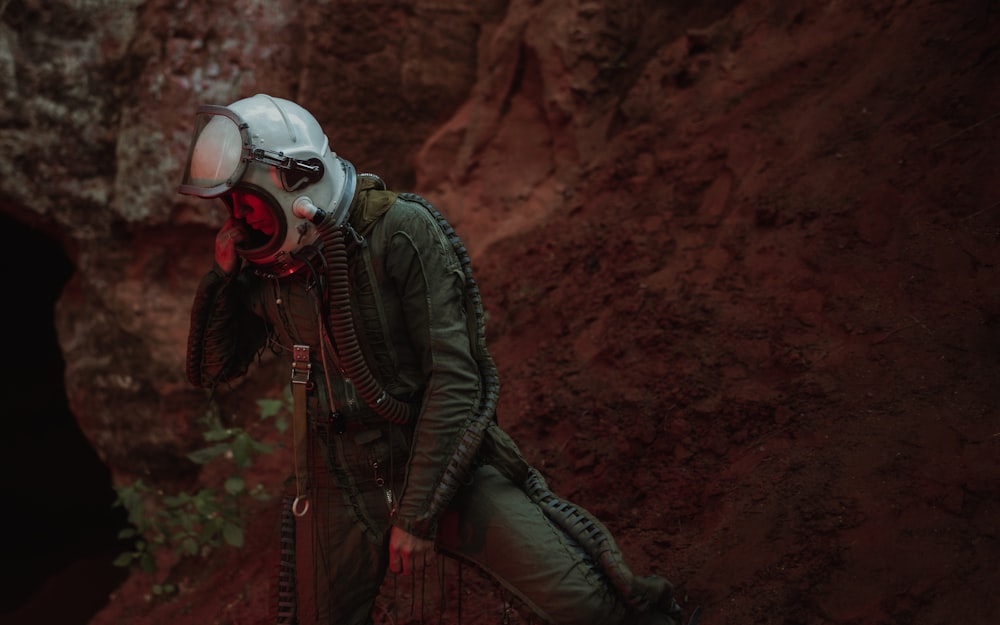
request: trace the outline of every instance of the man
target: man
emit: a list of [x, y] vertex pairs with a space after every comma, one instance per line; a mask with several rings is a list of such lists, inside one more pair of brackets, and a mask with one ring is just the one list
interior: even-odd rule
[[296, 498], [291, 509], [310, 530], [316, 589], [301, 610], [317, 622], [341, 625], [370, 624], [372, 607], [385, 572], [409, 576], [435, 550], [479, 566], [546, 621], [559, 624], [676, 623], [679, 611], [665, 579], [632, 575], [608, 532], [585, 511], [554, 496], [498, 425], [494, 415], [500, 382], [486, 348], [482, 308], [465, 249], [440, 214], [421, 197], [389, 191], [376, 175], [356, 173], [352, 164], [332, 152], [315, 118], [295, 103], [261, 94], [224, 106], [201, 106], [180, 193], [223, 200], [231, 216], [215, 237], [215, 265], [200, 283], [192, 311], [186, 372], [193, 385], [210, 388], [240, 376], [265, 346], [288, 356], [292, 371]]

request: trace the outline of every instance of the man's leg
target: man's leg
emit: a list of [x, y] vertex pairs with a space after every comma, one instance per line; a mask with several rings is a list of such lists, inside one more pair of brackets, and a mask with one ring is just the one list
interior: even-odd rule
[[318, 472], [314, 479], [324, 482], [310, 502], [311, 509], [297, 522], [297, 563], [300, 624], [307, 625], [365, 625], [371, 623], [371, 612], [388, 565], [383, 546], [374, 542], [343, 500], [342, 494], [330, 485], [328, 475]]
[[626, 610], [621, 599], [593, 567], [581, 550], [547, 519], [538, 506], [531, 502], [523, 491], [490, 466], [477, 469], [473, 485], [460, 491], [444, 520], [438, 546], [445, 552], [476, 564], [507, 588], [547, 622], [563, 625], [613, 625], [624, 622]]

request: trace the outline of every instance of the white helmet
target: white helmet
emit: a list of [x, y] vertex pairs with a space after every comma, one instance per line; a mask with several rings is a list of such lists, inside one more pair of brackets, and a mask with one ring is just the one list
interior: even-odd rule
[[260, 94], [238, 101], [228, 106], [204, 105], [198, 108], [194, 133], [179, 193], [205, 198], [222, 197], [232, 213], [231, 192], [239, 189], [261, 197], [277, 217], [278, 226], [274, 235], [250, 237], [236, 249], [244, 259], [275, 275], [287, 275], [302, 266], [293, 253], [317, 239], [315, 224], [329, 216], [338, 224], [344, 222], [356, 188], [357, 177], [353, 165], [330, 150], [328, 140], [316, 119], [306, 110], [291, 101]]

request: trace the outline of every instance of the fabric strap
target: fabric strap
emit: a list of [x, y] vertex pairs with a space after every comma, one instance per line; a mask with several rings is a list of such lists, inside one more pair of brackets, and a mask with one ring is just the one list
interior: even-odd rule
[[305, 515], [309, 508], [307, 493], [308, 486], [307, 459], [307, 427], [306, 393], [311, 369], [310, 354], [310, 347], [306, 345], [294, 345], [291, 381], [293, 400], [293, 430], [294, 462], [296, 485], [296, 497], [292, 505], [292, 510], [295, 515], [300, 517]]

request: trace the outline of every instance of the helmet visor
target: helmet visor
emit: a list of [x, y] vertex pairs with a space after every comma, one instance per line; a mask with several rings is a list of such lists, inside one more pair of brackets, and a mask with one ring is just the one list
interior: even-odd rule
[[234, 112], [226, 107], [208, 105], [199, 107], [196, 115], [194, 136], [190, 147], [182, 181], [178, 191], [183, 194], [206, 198], [216, 197], [230, 190], [241, 178], [251, 157], [252, 149], [247, 124]]

